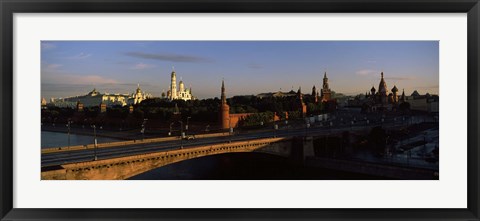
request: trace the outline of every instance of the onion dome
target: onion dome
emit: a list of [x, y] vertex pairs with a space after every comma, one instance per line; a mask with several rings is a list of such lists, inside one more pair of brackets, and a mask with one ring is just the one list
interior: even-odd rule
[[398, 92], [398, 90], [395, 84], [391, 91], [394, 93]]

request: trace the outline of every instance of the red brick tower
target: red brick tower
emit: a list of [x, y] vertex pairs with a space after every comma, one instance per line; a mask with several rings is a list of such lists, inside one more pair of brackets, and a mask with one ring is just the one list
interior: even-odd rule
[[220, 121], [222, 129], [226, 129], [230, 128], [230, 122], [229, 105], [227, 104], [225, 91], [224, 82], [222, 79], [221, 97], [220, 114]]

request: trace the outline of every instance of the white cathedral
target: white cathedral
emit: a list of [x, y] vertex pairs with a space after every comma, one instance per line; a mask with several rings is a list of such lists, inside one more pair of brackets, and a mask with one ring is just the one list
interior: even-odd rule
[[182, 80], [179, 83], [179, 87], [177, 91], [176, 77], [176, 73], [175, 70], [172, 70], [171, 77], [170, 89], [167, 92], [167, 98], [170, 100], [179, 100], [179, 99], [187, 101], [188, 100], [193, 100], [195, 99], [192, 94], [192, 88], [186, 89]]
[[[106, 104], [108, 107], [116, 105], [124, 106], [138, 104], [147, 99], [154, 97], [150, 94], [146, 93], [141, 90], [139, 85], [137, 85], [137, 88], [134, 93], [130, 94], [116, 94], [102, 93], [98, 92], [95, 88], [87, 94], [85, 95], [76, 96], [64, 98], [51, 98], [50, 104], [59, 107], [76, 107], [77, 103], [80, 102], [86, 107], [98, 106], [102, 103]], [[42, 106], [44, 102], [42, 99]]]

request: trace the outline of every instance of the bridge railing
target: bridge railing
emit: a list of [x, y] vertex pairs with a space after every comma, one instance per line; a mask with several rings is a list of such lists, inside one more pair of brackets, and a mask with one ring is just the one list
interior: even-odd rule
[[[181, 138], [178, 136], [174, 136], [170, 137], [154, 138], [149, 138], [142, 140], [136, 140], [122, 141], [114, 142], [98, 143], [96, 148], [104, 148], [117, 147], [137, 144], [148, 143], [154, 143], [158, 142], [173, 141]], [[60, 152], [78, 150], [93, 149], [95, 144], [87, 144], [85, 145], [76, 145], [68, 147], [68, 146], [61, 147], [45, 148], [41, 150], [41, 153], [44, 154]], [[194, 136], [197, 138], [207, 138], [227, 136], [230, 134], [227, 131], [222, 133], [200, 134]]]

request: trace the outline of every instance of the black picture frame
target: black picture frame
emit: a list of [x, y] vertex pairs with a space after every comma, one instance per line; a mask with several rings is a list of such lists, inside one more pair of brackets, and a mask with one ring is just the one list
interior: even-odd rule
[[[340, 0], [336, 1], [326, 0], [259, 0], [253, 1], [231, 0], [140, 0], [88, 0], [83, 1], [51, 0], [0, 0], [1, 18], [0, 64], [1, 70], [0, 80], [1, 84], [0, 153], [1, 160], [0, 179], [0, 220], [146, 220], [277, 220], [332, 220], [354, 220], [358, 219], [369, 220], [471, 220], [479, 220], [479, 143], [478, 129], [479, 125], [478, 115], [479, 107], [479, 45], [480, 7], [479, 0], [408, 0], [404, 1], [392, 0]], [[13, 208], [13, 140], [13, 72], [13, 13], [84, 13], [118, 13], [122, 12], [145, 13], [159, 12], [164, 13], [180, 12], [211, 13], [223, 12], [234, 13], [243, 13], [250, 12], [257, 13], [302, 12], [317, 13], [408, 13], [419, 12], [432, 13], [436, 12], [449, 13], [460, 12], [468, 14], [468, 156], [468, 208], [464, 209], [54, 209], [25, 209]]]

